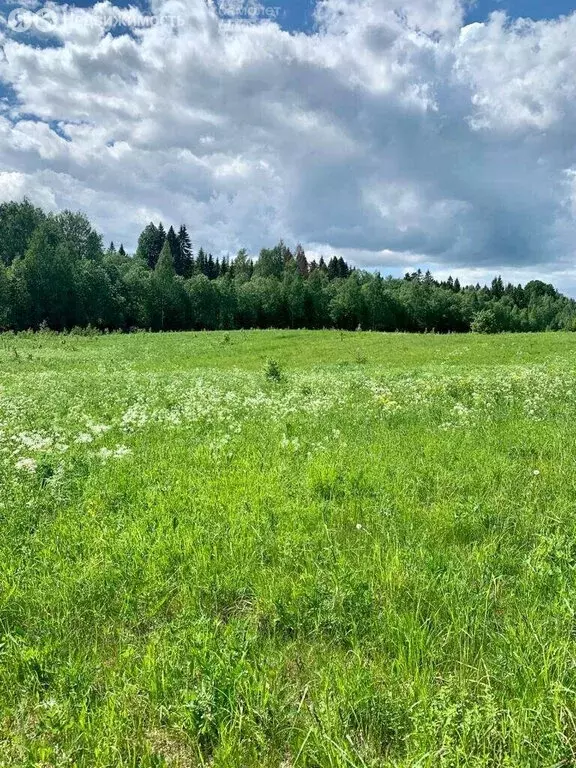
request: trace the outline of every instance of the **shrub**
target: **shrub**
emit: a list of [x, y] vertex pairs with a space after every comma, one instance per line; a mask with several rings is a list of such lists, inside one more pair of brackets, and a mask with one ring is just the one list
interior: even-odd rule
[[501, 332], [502, 328], [501, 328], [496, 315], [492, 309], [485, 309], [476, 313], [472, 322], [471, 327], [472, 333], [493, 334]]
[[269, 359], [266, 364], [264, 370], [264, 374], [266, 378], [270, 381], [279, 382], [282, 378], [282, 373], [281, 368], [278, 362], [273, 359]]

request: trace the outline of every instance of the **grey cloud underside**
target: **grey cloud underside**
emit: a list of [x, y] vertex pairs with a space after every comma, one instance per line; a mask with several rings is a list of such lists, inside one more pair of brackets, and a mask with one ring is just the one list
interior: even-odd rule
[[196, 242], [218, 253], [245, 246], [253, 251], [281, 237], [318, 249], [343, 251], [363, 265], [409, 264], [418, 259], [443, 268], [566, 271], [576, 249], [576, 165], [575, 64], [576, 15], [550, 22], [509, 22], [499, 13], [485, 23], [462, 27], [462, 10], [454, 0], [326, 0], [318, 8], [318, 32], [291, 36], [272, 23], [249, 25], [221, 20], [203, 1], [156, 0], [154, 11], [185, 16], [189, 20], [176, 31], [166, 25], [114, 37], [93, 22], [111, 9], [107, 4], [69, 13], [48, 48], [34, 46], [28, 38], [1, 31], [0, 77], [16, 96], [16, 104], [0, 111], [0, 198], [28, 195], [48, 207], [85, 208], [108, 238], [133, 246], [139, 230], [149, 219], [188, 224]]

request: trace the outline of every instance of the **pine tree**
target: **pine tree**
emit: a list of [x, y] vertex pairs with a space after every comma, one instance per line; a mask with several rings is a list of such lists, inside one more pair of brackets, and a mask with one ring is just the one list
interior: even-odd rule
[[209, 254], [207, 262], [206, 272], [206, 276], [210, 279], [214, 279], [215, 275], [215, 265], [214, 260], [212, 254]]
[[207, 275], [207, 258], [205, 253], [202, 247], [199, 250], [196, 262], [196, 272], [199, 274]]
[[177, 244], [178, 248], [175, 257], [175, 265], [176, 273], [187, 279], [191, 277], [194, 271], [194, 262], [191, 241], [185, 225], [181, 225], [179, 231], [177, 238]]
[[295, 258], [297, 263], [298, 269], [302, 277], [307, 278], [309, 275], [310, 270], [303, 247], [298, 243], [296, 250]]
[[119, 248], [118, 253], [121, 257], [126, 257], [126, 252], [122, 243]]
[[150, 266], [151, 269], [155, 269], [156, 265], [158, 261], [163, 247], [166, 240], [166, 234], [162, 222], [160, 222], [156, 232], [152, 246]]
[[175, 231], [171, 225], [166, 236], [166, 241], [170, 249], [174, 264], [175, 270], [177, 262], [179, 253], [179, 246], [177, 237]]
[[501, 276], [497, 276], [499, 277], [493, 279], [491, 286], [491, 291], [493, 296], [498, 299], [504, 295], [504, 285]]
[[340, 266], [337, 257], [332, 257], [329, 262], [327, 268], [327, 272], [329, 280], [333, 280], [340, 276]]
[[344, 279], [348, 277], [350, 273], [350, 270], [347, 264], [341, 256], [338, 260], [338, 276]]

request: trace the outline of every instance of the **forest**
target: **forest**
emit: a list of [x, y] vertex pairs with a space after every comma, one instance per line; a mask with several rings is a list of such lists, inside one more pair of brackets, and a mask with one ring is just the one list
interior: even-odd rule
[[336, 256], [309, 260], [300, 244], [291, 250], [284, 242], [261, 250], [257, 258], [242, 249], [232, 258], [215, 258], [193, 242], [186, 228], [149, 223], [139, 237], [136, 253], [127, 253], [123, 245], [107, 247], [84, 213], [65, 211], [55, 214], [45, 212], [26, 199], [0, 204], [0, 329], [17, 331], [44, 328], [62, 331], [88, 327], [98, 330], [219, 330], [251, 328], [290, 328], [425, 332], [534, 332], [548, 330], [576, 330], [576, 302], [542, 281], [531, 281], [524, 286], [507, 284], [497, 275], [489, 285], [461, 285], [458, 279], [435, 280], [429, 272], [418, 270], [399, 279], [356, 268]]

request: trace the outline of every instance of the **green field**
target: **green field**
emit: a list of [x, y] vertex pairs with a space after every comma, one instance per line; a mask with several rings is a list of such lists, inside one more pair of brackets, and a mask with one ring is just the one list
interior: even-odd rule
[[[254, 332], [85, 336], [0, 335], [0, 766], [147, 768], [196, 766], [254, 768], [422, 766], [568, 766], [576, 764], [576, 335], [419, 336], [360, 333], [258, 331]], [[263, 373], [270, 358], [280, 363], [279, 381]]]

